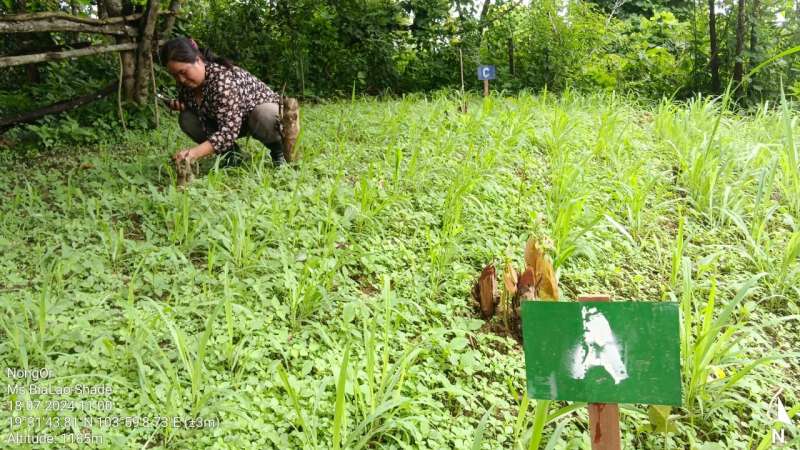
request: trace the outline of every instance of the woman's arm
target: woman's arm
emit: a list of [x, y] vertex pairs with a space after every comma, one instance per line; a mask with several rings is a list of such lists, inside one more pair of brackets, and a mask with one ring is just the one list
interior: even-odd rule
[[221, 70], [211, 79], [207, 79], [208, 87], [206, 101], [216, 123], [216, 131], [208, 139], [212, 146], [215, 153], [222, 153], [232, 147], [238, 137], [243, 124], [244, 114], [241, 107], [245, 102], [241, 97], [242, 93], [242, 87], [233, 70]]
[[213, 152], [218, 153], [222, 153], [232, 146], [238, 136], [242, 126], [243, 118], [238, 100], [234, 99], [232, 94], [224, 93], [217, 93], [216, 97], [211, 105], [211, 109], [214, 113], [217, 125], [217, 131], [212, 134], [207, 140], [213, 148]]
[[211, 143], [208, 140], [192, 148], [183, 150], [175, 154], [173, 158], [177, 161], [180, 161], [187, 158], [192, 161], [201, 159], [209, 155], [214, 153], [214, 149]]
[[222, 153], [233, 145], [241, 127], [243, 119], [240, 110], [239, 103], [228, 90], [217, 92], [213, 99], [209, 99], [212, 112], [214, 113], [216, 121], [218, 125], [218, 130], [214, 133], [204, 142], [194, 147], [180, 151], [174, 155], [174, 159], [178, 161], [188, 158], [192, 160], [198, 160], [214, 153]]

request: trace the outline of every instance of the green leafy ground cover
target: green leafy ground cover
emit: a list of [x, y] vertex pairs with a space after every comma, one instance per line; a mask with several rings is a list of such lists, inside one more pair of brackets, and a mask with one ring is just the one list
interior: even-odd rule
[[[535, 404], [524, 396], [523, 354], [514, 339], [493, 333], [473, 309], [468, 292], [481, 267], [489, 262], [521, 261], [524, 243], [530, 236], [549, 242], [565, 299], [589, 292], [607, 292], [615, 298], [681, 302], [684, 406], [667, 414], [639, 405], [621, 406], [622, 434], [626, 448], [769, 448], [776, 395], [795, 419], [798, 411], [798, 282], [800, 278], [800, 173], [798, 169], [797, 116], [787, 105], [766, 107], [747, 116], [720, 110], [720, 103], [706, 100], [643, 107], [614, 96], [582, 96], [567, 92], [558, 98], [545, 94], [472, 101], [468, 115], [457, 114], [457, 102], [443, 94], [390, 101], [359, 100], [305, 108], [301, 164], [276, 171], [254, 141], [246, 145], [257, 157], [249, 170], [212, 170], [182, 192], [172, 187], [166, 157], [187, 143], [173, 122], [158, 133], [124, 135], [126, 144], [67, 150], [28, 161], [9, 151], [2, 156], [0, 219], [0, 366], [27, 368], [49, 367], [56, 375], [40, 385], [111, 384], [113, 409], [71, 413], [80, 420], [71, 431], [103, 436], [96, 448], [481, 448], [528, 448], [536, 424]], [[586, 408], [551, 403], [541, 443], [551, 449], [588, 447]], [[14, 411], [3, 403], [0, 436], [15, 431], [63, 433], [52, 421], [55, 411]], [[175, 417], [219, 420], [203, 429], [100, 422], [103, 417]], [[14, 423], [14, 417], [38, 417], [32, 428]], [[92, 428], [80, 429], [84, 417], [95, 418]], [[798, 433], [785, 427], [788, 440]]]

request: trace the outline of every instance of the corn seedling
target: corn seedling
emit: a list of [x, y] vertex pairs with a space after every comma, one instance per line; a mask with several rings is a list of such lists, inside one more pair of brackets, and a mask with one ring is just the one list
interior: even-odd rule
[[193, 349], [189, 347], [185, 333], [171, 320], [157, 304], [152, 303], [164, 323], [168, 328], [179, 357], [189, 378], [191, 390], [192, 411], [195, 415], [213, 393], [214, 389], [206, 389], [204, 382], [204, 362], [207, 348], [207, 344], [213, 329], [213, 323], [220, 308], [215, 309], [208, 317], [205, 324], [205, 329]]
[[797, 120], [790, 111], [781, 86], [781, 122], [783, 126], [783, 150], [780, 156], [780, 186], [786, 203], [796, 220], [800, 220], [800, 154], [794, 137]]
[[162, 216], [168, 230], [168, 238], [172, 243], [187, 246], [191, 243], [197, 230], [197, 226], [196, 222], [192, 221], [192, 212], [190, 194], [185, 191], [174, 195], [175, 204], [167, 206], [162, 205], [161, 210]]
[[227, 360], [229, 369], [233, 367], [234, 345], [234, 330], [233, 307], [232, 300], [233, 294], [230, 288], [230, 283], [228, 271], [228, 266], [226, 265], [224, 270], [223, 281], [223, 299], [224, 303], [225, 319], [227, 338], [224, 353]]
[[673, 289], [677, 287], [678, 278], [682, 265], [684, 254], [684, 238], [685, 216], [680, 216], [678, 223], [678, 228], [674, 246], [673, 249], [671, 270], [670, 285]]
[[249, 266], [260, 256], [261, 250], [257, 244], [253, 237], [253, 229], [254, 223], [252, 219], [244, 216], [241, 209], [237, 208], [227, 215], [225, 225], [224, 233], [219, 236], [224, 249], [225, 249], [228, 257], [235, 267], [242, 268]]
[[325, 297], [324, 288], [324, 284], [320, 284], [317, 277], [319, 275], [318, 270], [313, 268], [310, 264], [305, 264], [299, 276], [286, 267], [284, 273], [284, 285], [287, 290], [289, 309], [289, 315], [288, 320], [292, 328], [299, 326], [301, 322], [310, 316], [322, 303]]
[[[530, 408], [530, 400], [525, 386], [518, 408], [518, 413], [512, 429], [513, 441], [513, 450], [536, 450], [541, 448], [545, 425], [558, 420], [586, 406], [586, 403], [576, 402], [560, 408], [550, 414], [549, 410], [554, 402], [547, 400], [538, 400], [534, 402], [534, 414], [532, 419], [529, 414]], [[553, 448], [559, 441], [565, 420], [561, 420], [545, 445], [547, 449]]]
[[[692, 418], [698, 413], [702, 415], [707, 407], [714, 407], [714, 401], [756, 367], [772, 361], [776, 357], [765, 357], [754, 360], [743, 359], [737, 354], [733, 343], [740, 338], [746, 324], [735, 320], [734, 313], [738, 307], [765, 274], [758, 274], [752, 277], [739, 288], [733, 299], [724, 304], [721, 310], [715, 315], [717, 299], [717, 286], [716, 279], [712, 278], [707, 301], [703, 307], [697, 304], [695, 283], [692, 277], [692, 264], [688, 258], [684, 258], [683, 267], [683, 284], [680, 303], [683, 320], [681, 335], [681, 349], [683, 357], [684, 387], [687, 408]], [[730, 375], [726, 374], [724, 367], [742, 365], [739, 369], [728, 368]], [[721, 381], [708, 381], [716, 379]]]
[[354, 387], [354, 405], [358, 408], [357, 425], [348, 432], [344, 447], [355, 449], [369, 448], [383, 436], [391, 436], [400, 432], [416, 435], [417, 426], [413, 416], [408, 415], [413, 412], [412, 406], [416, 403], [402, 394], [403, 385], [409, 368], [415, 361], [423, 349], [410, 345], [394, 364], [390, 365], [390, 356], [395, 329], [393, 325], [396, 319], [396, 312], [391, 303], [391, 296], [388, 277], [384, 282], [382, 297], [384, 311], [380, 361], [378, 358], [378, 346], [376, 340], [376, 328], [375, 321], [370, 321], [370, 326], [362, 332], [365, 351], [364, 366], [352, 366], [351, 379], [356, 381], [358, 386], [364, 386], [358, 375], [363, 373], [366, 378], [366, 389], [363, 395], [358, 387]]
[[624, 182], [618, 184], [618, 191], [621, 195], [621, 203], [624, 207], [624, 215], [629, 230], [634, 237], [641, 240], [645, 227], [646, 219], [644, 216], [645, 212], [657, 212], [665, 210], [668, 206], [668, 202], [663, 202], [657, 203], [648, 207], [648, 200], [656, 197], [655, 190], [658, 189], [658, 177], [651, 174], [647, 173], [645, 168], [635, 168], [626, 172]]
[[343, 350], [342, 362], [339, 369], [336, 387], [336, 396], [334, 414], [334, 419], [332, 429], [332, 446], [334, 450], [338, 450], [341, 448], [343, 423], [345, 419], [345, 394], [347, 379], [347, 369], [349, 360], [350, 346], [348, 343]]
[[[570, 90], [562, 94], [525, 92], [483, 100], [470, 94], [470, 112], [457, 113], [454, 92], [415, 93], [384, 101], [366, 97], [309, 105], [301, 143], [306, 157], [289, 170], [275, 170], [259, 143], [247, 144], [256, 155], [254, 167], [243, 170], [212, 168], [184, 192], [167, 185], [165, 153], [189, 144], [174, 121], [153, 132], [130, 131], [121, 141], [102, 145], [99, 156], [80, 148], [58, 154], [62, 170], [49, 170], [50, 156], [10, 165], [0, 172], [0, 360], [10, 368], [54, 367], [74, 375], [104, 372], [115, 381], [114, 416], [220, 416], [220, 430], [114, 428], [108, 438], [149, 448], [268, 447], [293, 449], [452, 448], [562, 448], [586, 443], [584, 405], [536, 401], [500, 388], [505, 380], [520, 380], [518, 344], [468, 310], [468, 281], [480, 261], [504, 262], [505, 251], [529, 235], [547, 236], [567, 292], [606, 288], [621, 298], [679, 300], [686, 407], [669, 411], [669, 448], [699, 448], [713, 440], [724, 447], [761, 447], [774, 422], [765, 405], [777, 386], [791, 390], [798, 362], [779, 353], [796, 346], [793, 317], [800, 289], [800, 214], [796, 112], [790, 101], [733, 111], [722, 98], [699, 97], [680, 103], [664, 99], [653, 111], [617, 94], [589, 95]], [[624, 408], [626, 446], [662, 449], [664, 438], [642, 407]], [[501, 299], [501, 314], [514, 302], [507, 291]], [[636, 246], [608, 233], [615, 229]]]
[[8, 339], [2, 346], [9, 348], [16, 358], [18, 366], [24, 369], [30, 368], [30, 358], [28, 352], [28, 346], [27, 341], [31, 340], [23, 332], [23, 326], [19, 324], [19, 320], [16, 313], [8, 305], [6, 308], [7, 312], [4, 317], [0, 317], [0, 323], [5, 335]]
[[101, 221], [99, 234], [107, 253], [112, 266], [116, 267], [122, 255], [124, 255], [124, 244], [125, 240], [124, 235], [124, 228], [121, 227], [116, 229], [107, 223]]

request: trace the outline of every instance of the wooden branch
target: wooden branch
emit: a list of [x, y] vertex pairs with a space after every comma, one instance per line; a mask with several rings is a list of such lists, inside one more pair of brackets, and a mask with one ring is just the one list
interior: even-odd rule
[[43, 21], [57, 19], [92, 25], [108, 25], [133, 22], [138, 21], [144, 14], [140, 13], [124, 16], [111, 17], [104, 19], [98, 19], [87, 17], [73, 15], [61, 12], [40, 12], [38, 13], [31, 13], [11, 15], [4, 15], [0, 16], [0, 22], [15, 22], [38, 21]]
[[61, 18], [50, 18], [40, 20], [10, 21], [4, 20], [0, 21], [0, 33], [21, 33], [44, 32], [76, 32], [91, 33], [113, 35], [135, 36], [139, 33], [135, 27], [127, 25], [124, 23], [90, 23], [74, 21]]
[[77, 42], [60, 44], [37, 48], [23, 48], [4, 56], [10, 57], [11, 56], [22, 56], [32, 54], [32, 52], [37, 52], [41, 53], [48, 52], [58, 52], [62, 51], [86, 48], [92, 46], [92, 43], [88, 41], [79, 41]]
[[[119, 44], [103, 46], [94, 46], [86, 48], [66, 51], [62, 52], [51, 52], [29, 55], [6, 57], [0, 58], [0, 68], [51, 61], [84, 56], [113, 52], [132, 50], [138, 48], [138, 43], [127, 43], [123, 44]], [[159, 41], [158, 45], [162, 45], [164, 41]]]
[[[133, 26], [143, 17], [143, 13], [99, 19], [74, 15], [58, 12], [35, 13], [0, 16], [0, 33], [58, 32], [82, 32], [115, 35], [136, 36], [138, 32], [137, 27]], [[176, 14], [180, 7], [178, 0], [172, 0], [178, 2], [177, 6], [172, 5], [169, 11], [159, 12], [159, 16], [167, 16], [167, 24], [174, 23]]]
[[8, 57], [0, 58], [0, 68], [21, 65], [44, 62], [91, 55], [117, 51], [130, 50], [137, 48], [138, 44], [134, 43], [129, 43], [125, 44], [121, 44], [102, 46], [94, 46], [82, 49], [70, 50], [62, 52], [51, 52], [28, 55]]
[[[14, 14], [0, 15], [0, 22], [14, 22], [37, 21], [59, 19], [92, 25], [107, 25], [136, 22], [143, 17], [143, 13], [132, 14], [125, 16], [117, 16], [97, 19], [97, 18], [73, 15], [61, 12], [40, 12], [36, 13]], [[159, 13], [159, 15], [170, 16], [176, 14], [179, 7], [174, 9], [171, 6], [170, 10]]]
[[0, 119], [0, 133], [5, 131], [14, 126], [26, 123], [31, 123], [47, 115], [65, 112], [95, 101], [107, 96], [116, 90], [116, 81], [106, 86], [99, 91], [64, 101], [59, 102], [37, 110]]

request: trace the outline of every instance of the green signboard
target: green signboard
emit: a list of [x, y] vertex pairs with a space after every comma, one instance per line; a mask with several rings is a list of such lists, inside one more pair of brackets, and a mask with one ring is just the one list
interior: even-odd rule
[[681, 400], [678, 303], [628, 302], [559, 302], [527, 301], [522, 303], [522, 322], [528, 393], [531, 398], [602, 403], [640, 403], [680, 406]]

